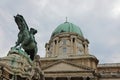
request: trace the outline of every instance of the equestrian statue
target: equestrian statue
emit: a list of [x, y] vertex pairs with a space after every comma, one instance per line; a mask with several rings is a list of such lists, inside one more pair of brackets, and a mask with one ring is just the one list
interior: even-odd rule
[[14, 17], [15, 21], [18, 26], [19, 31], [18, 36], [18, 37], [15, 47], [19, 47], [20, 49], [23, 48], [25, 52], [29, 55], [30, 55], [31, 60], [34, 60], [34, 56], [36, 55], [38, 50], [37, 49], [37, 42], [35, 41], [35, 37], [34, 36], [37, 32], [38, 31], [33, 28], [30, 28], [30, 30], [23, 16], [18, 14], [15, 16]]

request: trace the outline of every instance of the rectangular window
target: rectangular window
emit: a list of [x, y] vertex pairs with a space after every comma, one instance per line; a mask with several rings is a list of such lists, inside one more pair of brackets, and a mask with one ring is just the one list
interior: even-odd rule
[[66, 45], [66, 40], [63, 40], [63, 45]]
[[66, 53], [67, 51], [66, 47], [63, 48], [63, 53]]

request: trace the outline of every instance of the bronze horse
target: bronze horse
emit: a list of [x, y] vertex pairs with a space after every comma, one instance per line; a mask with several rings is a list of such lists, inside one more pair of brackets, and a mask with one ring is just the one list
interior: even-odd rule
[[34, 35], [37, 33], [37, 30], [33, 29], [35, 28], [30, 28], [30, 29], [29, 31], [28, 25], [27, 25], [25, 20], [24, 19], [22, 15], [16, 14], [18, 15], [14, 16], [15, 21], [18, 26], [19, 30], [20, 30], [18, 34], [18, 39], [16, 43], [15, 47], [19, 46], [21, 48], [22, 47], [27, 54], [31, 56], [29, 57], [33, 60], [35, 55], [37, 54], [37, 43], [36, 43]]

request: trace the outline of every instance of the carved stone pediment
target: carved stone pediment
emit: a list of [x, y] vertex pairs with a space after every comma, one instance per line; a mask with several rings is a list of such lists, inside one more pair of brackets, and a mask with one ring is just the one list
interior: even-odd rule
[[71, 72], [76, 71], [82, 71], [80, 72], [85, 71], [92, 71], [94, 70], [90, 68], [82, 65], [77, 65], [70, 62], [69, 62], [62, 60], [63, 61], [58, 61], [53, 63], [49, 65], [46, 65], [43, 69], [44, 72], [68, 72], [68, 71], [70, 72], [73, 71]]

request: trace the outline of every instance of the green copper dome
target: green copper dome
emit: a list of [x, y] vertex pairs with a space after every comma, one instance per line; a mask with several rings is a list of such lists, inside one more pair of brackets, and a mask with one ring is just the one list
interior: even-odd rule
[[81, 29], [77, 26], [69, 22], [64, 22], [64, 23], [59, 25], [53, 32], [51, 37], [52, 37], [60, 33], [64, 32], [68, 32], [77, 33], [78, 35], [83, 37], [83, 35]]

